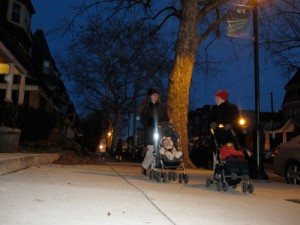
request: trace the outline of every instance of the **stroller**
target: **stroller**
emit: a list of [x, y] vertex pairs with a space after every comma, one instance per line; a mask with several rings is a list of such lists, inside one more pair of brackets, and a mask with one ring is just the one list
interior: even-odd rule
[[[178, 180], [179, 184], [180, 183], [184, 182], [186, 185], [189, 181], [189, 176], [186, 174], [183, 161], [183, 156], [182, 152], [178, 150], [177, 141], [178, 143], [178, 135], [173, 126], [170, 122], [163, 122], [158, 125], [155, 133], [154, 131], [154, 155], [153, 159], [151, 163], [151, 167], [149, 175], [149, 179], [155, 180], [159, 183], [161, 179], [164, 182], [173, 180], [174, 181]], [[168, 144], [173, 149], [169, 149], [161, 150], [166, 146], [163, 146], [166, 140]], [[178, 169], [183, 170], [179, 174], [174, 171]]]
[[[213, 153], [214, 167], [214, 172], [213, 179], [207, 178], [206, 181], [206, 187], [210, 187], [214, 183], [215, 183], [218, 191], [227, 191], [230, 185], [234, 190], [241, 181], [242, 183], [242, 189], [243, 193], [247, 192], [252, 193], [254, 190], [254, 185], [250, 182], [249, 175], [246, 175], [247, 179], [246, 180], [241, 178], [240, 174], [237, 174], [237, 177], [233, 178], [228, 172], [226, 160], [222, 160], [221, 153], [221, 147], [217, 139], [216, 130], [224, 129], [225, 132], [230, 132], [234, 142], [239, 146], [237, 137], [231, 125], [227, 124], [225, 126], [221, 124], [218, 125], [212, 122], [210, 130], [212, 137], [213, 135], [214, 143], [216, 147]], [[244, 158], [249, 161], [250, 153], [246, 149], [242, 149], [238, 148], [238, 151], [243, 153]]]

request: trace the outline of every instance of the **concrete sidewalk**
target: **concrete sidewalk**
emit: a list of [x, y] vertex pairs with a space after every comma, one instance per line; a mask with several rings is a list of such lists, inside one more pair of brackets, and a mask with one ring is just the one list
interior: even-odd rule
[[227, 192], [217, 191], [215, 186], [205, 187], [206, 178], [212, 176], [212, 170], [196, 169], [187, 169], [190, 179], [188, 184], [181, 184], [176, 181], [158, 182], [142, 175], [140, 169], [140, 163], [119, 162], [106, 162], [105, 164], [95, 165], [62, 165], [54, 164], [34, 166], [18, 172], [0, 176], [0, 225], [11, 225], [15, 224], [28, 225], [52, 225], [56, 224], [71, 225], [188, 225], [202, 224], [209, 225], [280, 225], [284, 224], [299, 225], [300, 213], [300, 186], [274, 182], [255, 182], [254, 194], [242, 193], [240, 184], [236, 189], [230, 188]]
[[38, 165], [50, 164], [52, 163], [60, 157], [60, 153], [43, 154], [17, 153], [0, 153], [0, 175], [2, 175], [18, 171], [27, 168]]

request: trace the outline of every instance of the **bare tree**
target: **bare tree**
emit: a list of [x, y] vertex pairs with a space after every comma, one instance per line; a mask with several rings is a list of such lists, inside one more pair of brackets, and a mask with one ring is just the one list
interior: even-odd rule
[[[139, 16], [146, 21], [151, 21], [160, 20], [155, 29], [151, 29], [142, 40], [147, 40], [155, 34], [159, 32], [162, 26], [165, 25], [170, 18], [174, 17], [179, 19], [179, 27], [174, 28], [178, 31], [177, 43], [175, 50], [175, 58], [172, 70], [169, 77], [168, 98], [168, 109], [171, 120], [180, 135], [180, 147], [188, 157], [187, 145], [188, 147], [187, 126], [187, 120], [189, 96], [189, 91], [197, 50], [199, 45], [211, 32], [216, 31], [218, 33], [217, 27], [226, 19], [226, 15], [218, 9], [223, 4], [227, 2], [226, 0], [214, 1], [200, 1], [196, 0], [182, 1], [170, 1], [160, 2], [148, 0], [142, 1], [97, 1], [87, 4], [84, 2], [75, 8], [75, 14], [65, 27], [72, 28], [77, 17], [82, 15], [92, 9], [97, 11], [100, 6], [105, 6], [109, 7], [109, 12], [104, 20], [100, 20], [105, 24], [118, 14], [122, 14], [126, 18], [134, 15]], [[102, 93], [102, 105], [107, 104], [108, 96]], [[106, 73], [111, 79], [114, 70], [107, 70]], [[189, 158], [185, 157], [186, 164], [193, 165]], [[113, 60], [112, 55], [105, 55], [106, 60]], [[200, 26], [201, 35], [198, 33], [200, 21], [204, 23]], [[107, 79], [102, 85], [108, 87]], [[87, 98], [91, 98], [93, 93], [88, 93]], [[90, 72], [95, 72], [104, 68], [99, 68]], [[95, 93], [100, 90], [95, 88]], [[114, 109], [111, 104], [110, 108]], [[81, 71], [85, 74], [87, 72]], [[82, 58], [78, 61], [81, 62]]]
[[[253, 0], [180, 0], [161, 1], [141, 0], [116, 0], [114, 1], [94, 1], [88, 4], [84, 3], [75, 8], [76, 12], [72, 19], [68, 21], [68, 28], [72, 27], [76, 18], [82, 15], [92, 9], [96, 10], [103, 6], [107, 6], [107, 14], [106, 18], [103, 22], [107, 21], [116, 15], [121, 14], [126, 18], [134, 15], [143, 19], [157, 21], [157, 28], [148, 33], [150, 38], [153, 33], [162, 31], [161, 27], [166, 27], [169, 20], [176, 19], [174, 27], [177, 32], [175, 51], [175, 56], [172, 70], [169, 77], [168, 98], [168, 110], [172, 121], [176, 129], [179, 133], [181, 142], [179, 146], [188, 157], [187, 117], [188, 111], [190, 86], [196, 60], [197, 53], [200, 45], [209, 40], [207, 44], [209, 45], [222, 35], [221, 25], [227, 18], [227, 2], [242, 4], [251, 5], [257, 2]], [[189, 158], [185, 157], [185, 164], [193, 166]], [[283, 2], [297, 2], [290, 0], [277, 0]]]
[[102, 109], [111, 123], [111, 128], [116, 134], [124, 114], [132, 113], [136, 100], [139, 96], [143, 95], [145, 90], [154, 82], [163, 83], [164, 77], [167, 77], [170, 70], [170, 62], [168, 49], [164, 41], [155, 33], [150, 40], [146, 35], [152, 27], [139, 21], [135, 22], [121, 20], [116, 17], [102, 25], [100, 15], [94, 15], [89, 18], [87, 26], [82, 27], [77, 34], [68, 48], [67, 57], [60, 60], [60, 64], [73, 85], [74, 94], [85, 110], [92, 112]]
[[267, 60], [271, 60], [282, 67], [284, 71], [288, 70], [288, 75], [293, 71], [298, 68], [300, 68], [299, 52], [300, 46], [300, 1], [292, 0], [280, 0], [276, 1], [272, 0], [263, 1], [263, 5], [261, 5], [261, 12], [259, 16], [260, 22], [261, 37], [260, 46], [267, 50]]

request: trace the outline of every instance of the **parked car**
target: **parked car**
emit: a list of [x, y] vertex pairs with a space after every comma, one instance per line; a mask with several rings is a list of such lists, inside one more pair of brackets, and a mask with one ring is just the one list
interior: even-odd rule
[[264, 161], [267, 162], [271, 162], [272, 164], [274, 157], [274, 149], [264, 149]]
[[210, 137], [201, 137], [192, 143], [190, 151], [190, 158], [193, 163], [198, 167], [204, 167], [202, 168], [212, 169], [213, 155], [213, 153], [210, 147]]
[[289, 141], [285, 143], [283, 143], [277, 146], [277, 147], [274, 151], [275, 156], [274, 157], [274, 161], [273, 165], [275, 173], [286, 178], [286, 181], [291, 184], [300, 184], [300, 134]]

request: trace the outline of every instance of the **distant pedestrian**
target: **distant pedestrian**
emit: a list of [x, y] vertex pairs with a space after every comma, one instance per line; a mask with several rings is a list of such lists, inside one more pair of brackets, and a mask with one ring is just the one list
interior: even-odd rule
[[115, 154], [116, 160], [117, 161], [121, 162], [123, 153], [122, 139], [118, 139], [117, 143], [116, 148]]
[[101, 139], [100, 143], [97, 149], [101, 159], [101, 163], [104, 164], [106, 159], [106, 148], [107, 150], [106, 141], [103, 139]]

